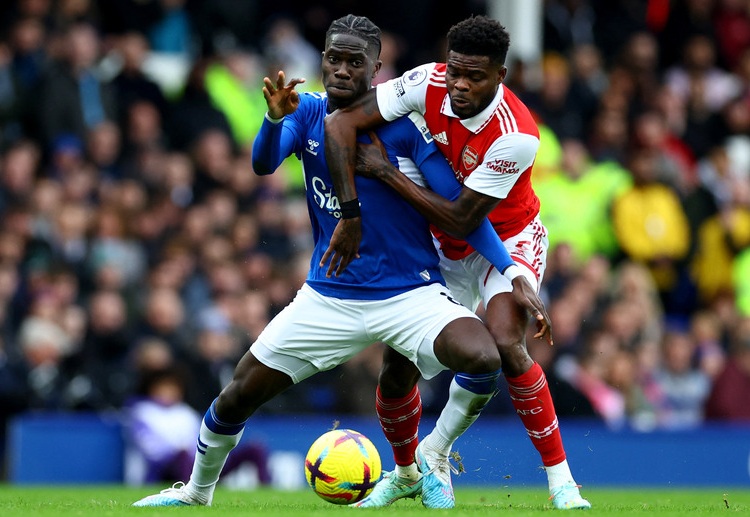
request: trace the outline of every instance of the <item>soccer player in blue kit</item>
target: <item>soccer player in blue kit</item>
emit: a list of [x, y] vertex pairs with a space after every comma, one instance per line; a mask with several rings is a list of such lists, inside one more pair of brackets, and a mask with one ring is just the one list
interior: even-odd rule
[[[373, 343], [382, 341], [417, 366], [419, 374], [428, 380], [447, 368], [456, 372], [454, 384], [464, 405], [451, 421], [464, 431], [478, 416], [495, 391], [501, 363], [494, 341], [481, 320], [470, 310], [454, 301], [441, 275], [428, 221], [389, 187], [376, 179], [356, 178], [360, 201], [340, 206], [323, 151], [324, 119], [333, 110], [348, 105], [368, 90], [379, 69], [380, 30], [366, 17], [349, 15], [334, 21], [328, 29], [322, 63], [323, 93], [297, 93], [294, 88], [304, 79], [287, 80], [281, 71], [275, 84], [267, 77], [263, 91], [269, 109], [253, 147], [253, 166], [257, 174], [271, 174], [292, 152], [302, 159], [310, 218], [315, 245], [308, 277], [293, 301], [272, 320], [237, 365], [233, 380], [225, 387], [206, 412], [197, 441], [197, 452], [190, 479], [135, 502], [133, 506], [177, 506], [210, 505], [223, 466], [231, 450], [238, 444], [248, 420], [255, 410], [280, 392], [318, 372], [334, 368]], [[430, 187], [449, 197], [461, 189], [446, 161], [434, 145], [420, 115], [400, 118], [377, 131], [394, 165], [415, 181], [425, 184], [418, 169], [430, 170], [443, 179], [430, 179]], [[514, 292], [547, 329], [550, 322], [543, 304], [527, 281], [513, 272], [514, 264], [487, 220], [466, 239], [513, 279]], [[360, 257], [344, 264], [337, 256], [325, 254], [339, 219], [362, 217]]]

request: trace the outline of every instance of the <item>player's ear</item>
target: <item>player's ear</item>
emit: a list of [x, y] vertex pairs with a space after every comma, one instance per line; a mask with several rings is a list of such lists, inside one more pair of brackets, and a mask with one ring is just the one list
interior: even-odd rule
[[371, 77], [374, 79], [376, 77], [380, 70], [382, 65], [382, 61], [380, 60], [376, 60], [374, 64], [372, 75]]
[[507, 74], [507, 67], [503, 65], [503, 66], [500, 67], [498, 71], [497, 84], [499, 84], [503, 82]]

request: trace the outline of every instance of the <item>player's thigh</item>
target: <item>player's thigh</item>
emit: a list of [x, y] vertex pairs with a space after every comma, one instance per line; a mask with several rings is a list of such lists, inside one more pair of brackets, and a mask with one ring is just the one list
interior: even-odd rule
[[[505, 246], [514, 262], [520, 267], [521, 272], [538, 293], [545, 272], [549, 243], [546, 229], [537, 217], [518, 234], [503, 241]], [[486, 307], [494, 296], [501, 293], [511, 293], [513, 289], [511, 282], [479, 254], [476, 253], [464, 260], [470, 261], [467, 265], [479, 279], [485, 279], [479, 283], [480, 293]]]
[[493, 338], [481, 320], [472, 318], [460, 318], [452, 321], [444, 327], [435, 340], [434, 347], [435, 354], [442, 364], [455, 371], [473, 374], [482, 374], [494, 372], [500, 369], [501, 365], [500, 355]]
[[451, 366], [442, 363], [435, 354], [434, 343], [438, 336], [451, 322], [461, 319], [470, 319], [481, 325], [481, 320], [471, 311], [453, 299], [451, 292], [446, 287], [439, 284], [430, 284], [378, 303], [376, 308], [367, 313], [367, 326], [373, 336], [386, 343], [414, 363], [419, 369], [423, 377], [429, 379]]
[[362, 306], [357, 302], [343, 300], [322, 296], [305, 284], [300, 290], [293, 301], [276, 316], [261, 333], [250, 350], [257, 359], [268, 367], [284, 372], [296, 383], [321, 371], [327, 370], [345, 362], [376, 340], [371, 338], [363, 325]]
[[[525, 335], [529, 320], [526, 310], [516, 302], [511, 293], [513, 289], [511, 282], [483, 259], [486, 269], [478, 272], [487, 279], [480, 286], [485, 307], [485, 322], [499, 349], [503, 360], [503, 368], [511, 371], [522, 370], [529, 360], [525, 345]], [[548, 246], [547, 231], [537, 217], [521, 232], [515, 236], [504, 240], [505, 246], [527, 280], [538, 291], [545, 271]]]

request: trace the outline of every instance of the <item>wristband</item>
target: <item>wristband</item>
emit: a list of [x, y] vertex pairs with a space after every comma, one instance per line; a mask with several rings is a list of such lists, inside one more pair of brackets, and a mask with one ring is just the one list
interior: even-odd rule
[[512, 264], [506, 268], [502, 273], [511, 283], [518, 276], [522, 275], [522, 271], [520, 267], [516, 264]]
[[266, 121], [267, 120], [273, 124], [277, 124], [284, 120], [285, 117], [283, 115], [281, 118], [277, 119], [271, 117], [267, 111], [265, 114]]
[[351, 219], [361, 217], [361, 213], [360, 204], [358, 198], [353, 199], [348, 201], [341, 202], [341, 209], [342, 219]]

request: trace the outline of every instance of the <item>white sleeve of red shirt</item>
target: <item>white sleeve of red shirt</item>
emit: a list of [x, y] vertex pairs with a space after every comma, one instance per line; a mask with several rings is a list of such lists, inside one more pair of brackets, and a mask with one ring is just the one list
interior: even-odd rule
[[485, 195], [500, 199], [505, 199], [523, 172], [532, 166], [539, 144], [539, 139], [532, 135], [521, 133], [510, 133], [502, 136], [493, 142], [484, 157], [484, 161], [465, 179], [464, 186]]
[[400, 77], [392, 79], [377, 85], [376, 90], [379, 111], [386, 121], [390, 121], [414, 111], [424, 114], [426, 109], [426, 96], [428, 80], [436, 63], [431, 63], [416, 67], [406, 72]]

